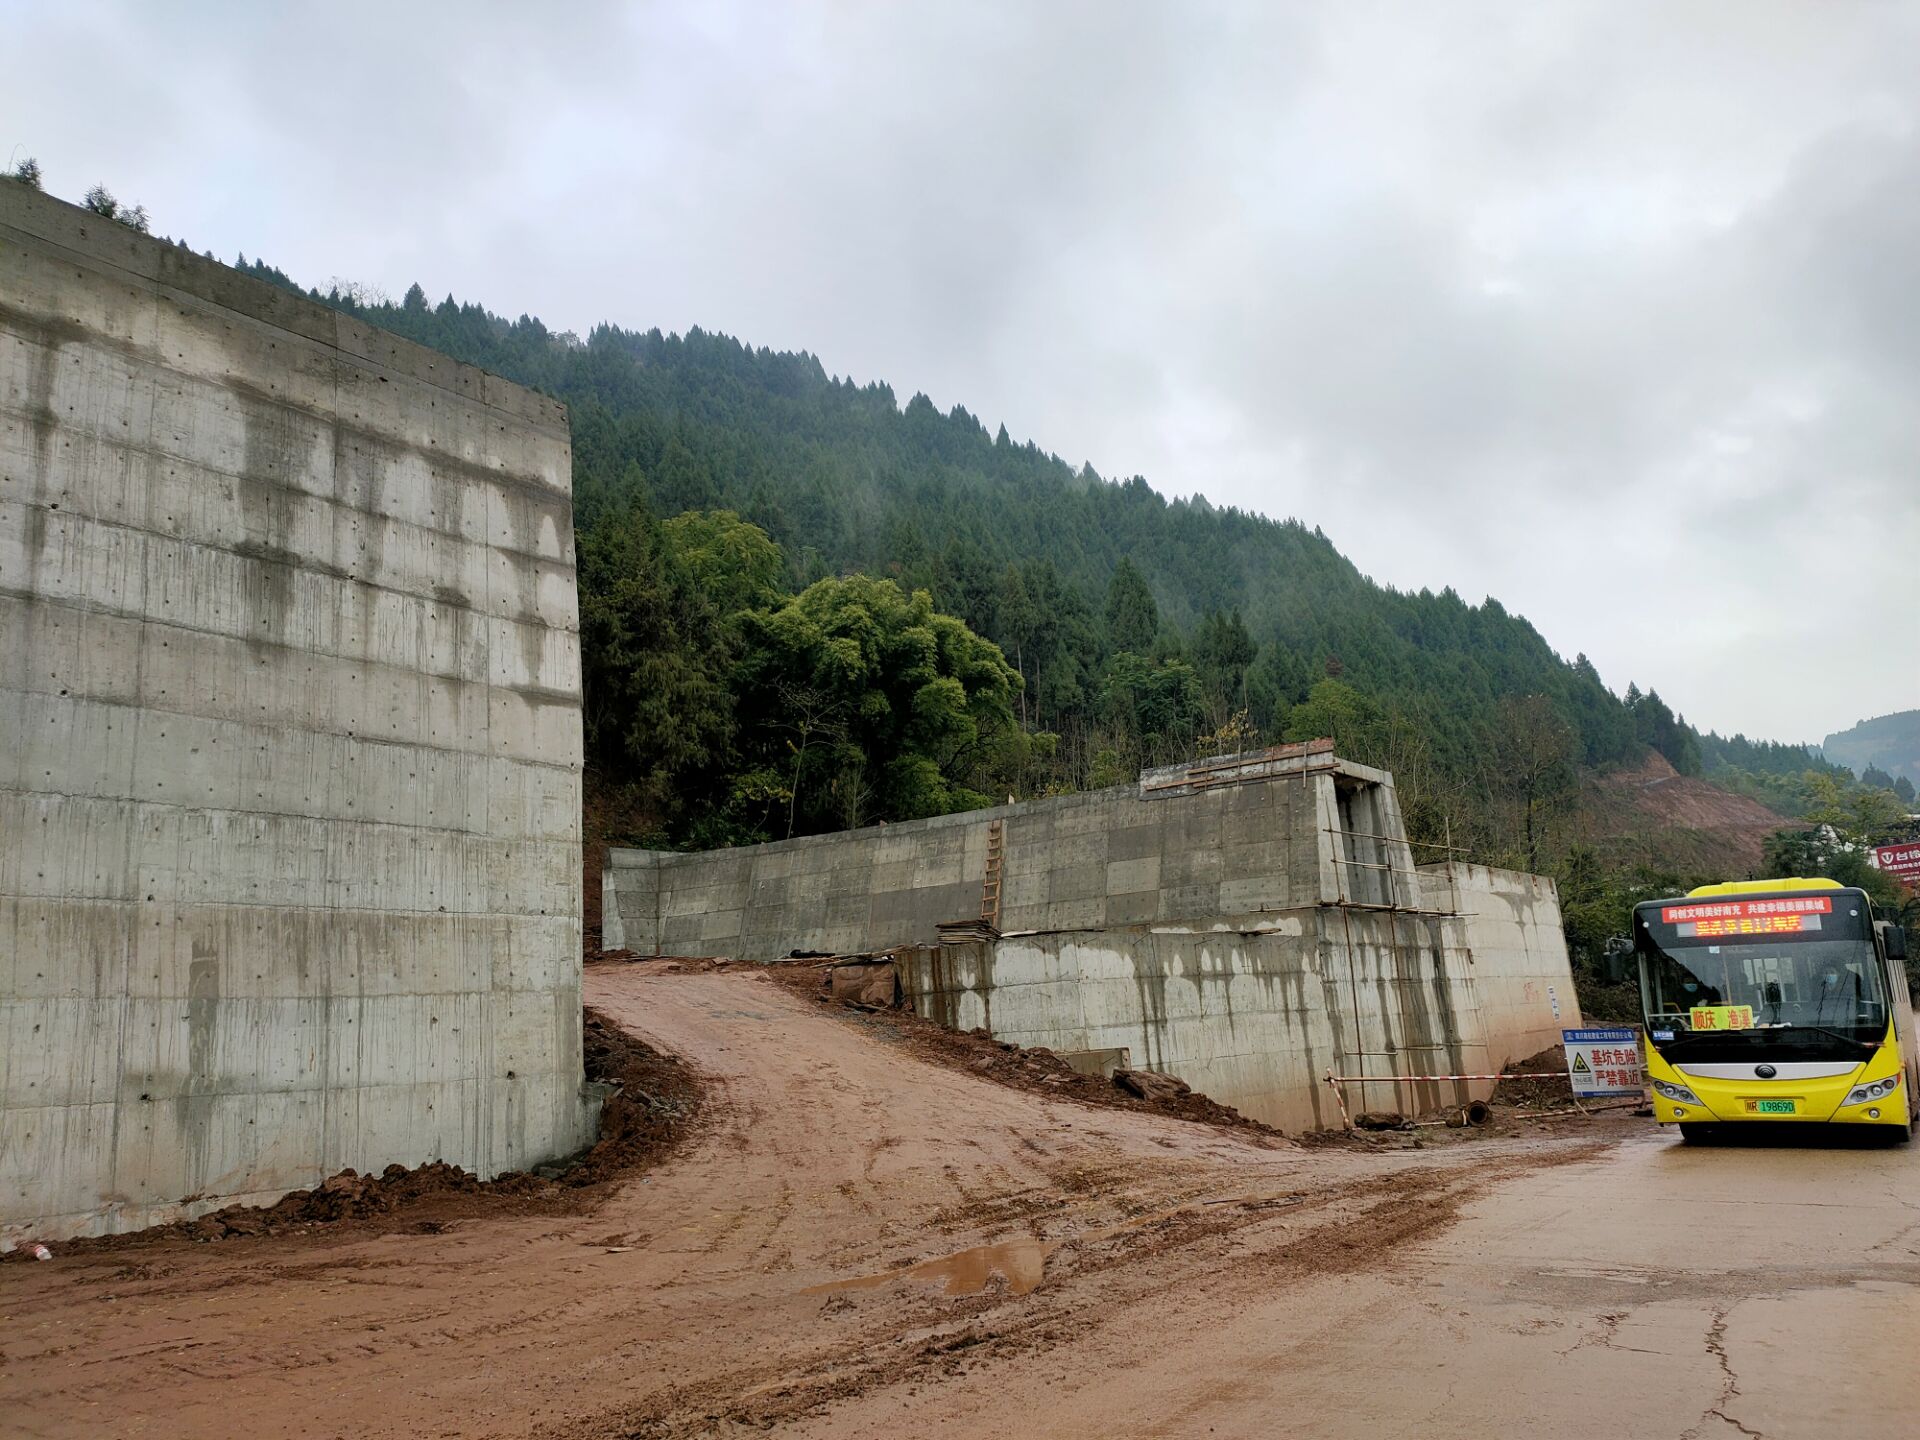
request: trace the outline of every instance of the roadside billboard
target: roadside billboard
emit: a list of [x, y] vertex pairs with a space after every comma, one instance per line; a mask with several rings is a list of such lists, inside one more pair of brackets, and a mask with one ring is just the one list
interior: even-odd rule
[[1900, 879], [1910, 886], [1920, 889], [1920, 842], [1904, 842], [1896, 844], [1877, 846], [1874, 850], [1874, 862], [1879, 869]]

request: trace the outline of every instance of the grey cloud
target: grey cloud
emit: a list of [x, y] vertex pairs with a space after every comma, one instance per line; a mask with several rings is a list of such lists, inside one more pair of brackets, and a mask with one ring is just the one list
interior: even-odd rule
[[1377, 580], [1496, 594], [1566, 653], [1586, 650], [1613, 684], [1652, 684], [1698, 723], [1786, 737], [1817, 736], [1868, 713], [1920, 704], [1910, 622], [1893, 621], [1920, 548], [1920, 421], [1910, 399], [1920, 366], [1920, 119], [1911, 73], [1920, 6], [1774, 3], [1337, 4], [567, 5], [150, 6], [0, 2], [0, 29], [36, 58], [0, 96], [0, 144], [38, 153], [61, 194], [102, 179], [197, 245], [263, 255], [309, 282], [347, 274], [396, 292], [412, 281], [576, 330], [594, 322], [726, 329], [756, 343], [814, 350], [831, 370], [923, 390], [1099, 470], [1319, 524]]

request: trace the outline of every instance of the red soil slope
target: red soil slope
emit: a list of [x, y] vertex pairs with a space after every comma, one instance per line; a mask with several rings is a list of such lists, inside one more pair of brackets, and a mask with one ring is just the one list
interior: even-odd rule
[[1680, 775], [1661, 755], [1652, 752], [1641, 765], [1606, 776], [1597, 783], [1599, 806], [1610, 822], [1607, 829], [1642, 841], [1653, 858], [1684, 867], [1729, 870], [1731, 879], [1760, 865], [1766, 836], [1795, 823], [1754, 800], [1729, 792], [1704, 780]]

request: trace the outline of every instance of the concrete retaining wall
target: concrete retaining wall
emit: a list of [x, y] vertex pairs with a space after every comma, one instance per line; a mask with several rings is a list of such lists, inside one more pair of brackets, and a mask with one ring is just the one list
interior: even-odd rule
[[1556, 886], [1546, 877], [1453, 862], [1421, 869], [1430, 906], [1456, 915], [1448, 924], [1450, 946], [1464, 953], [1471, 965], [1475, 1004], [1482, 1017], [1492, 1070], [1561, 1043], [1560, 1030], [1583, 1024], [1571, 977]]
[[[1006, 932], [1065, 930], [1253, 914], [1339, 899], [1353, 871], [1320, 838], [1336, 822], [1336, 776], [1388, 777], [1329, 759], [1262, 782], [1149, 798], [1133, 786], [830, 835], [696, 854], [612, 849], [603, 882], [603, 944], [644, 953], [774, 959], [795, 952], [843, 953], [932, 940], [940, 923], [981, 916], [991, 827], [1000, 825], [1003, 844], [999, 928]], [[1402, 841], [1398, 865], [1411, 869]]]
[[[1477, 866], [1413, 866], [1390, 776], [1336, 759], [1321, 745], [1147, 773], [1138, 786], [838, 835], [704, 854], [613, 851], [606, 874], [606, 944], [643, 952], [771, 959], [796, 951], [846, 953], [898, 948], [903, 993], [922, 1015], [1072, 1056], [1128, 1050], [1133, 1064], [1176, 1074], [1208, 1095], [1289, 1130], [1338, 1123], [1324, 1073], [1377, 1076], [1486, 1072], [1541, 1048], [1578, 1019], [1552, 882]], [[1357, 1084], [1349, 1094], [1357, 1108], [1419, 1110], [1485, 1096], [1490, 1083]], [[1002, 835], [1000, 939], [936, 944], [941, 923], [979, 917], [993, 827]]]
[[[1071, 1054], [1127, 1046], [1136, 1065], [1178, 1075], [1197, 1089], [1268, 1123], [1294, 1131], [1339, 1123], [1324, 1074], [1392, 1076], [1488, 1072], [1557, 1040], [1560, 1023], [1549, 1015], [1548, 988], [1560, 995], [1568, 1026], [1579, 1024], [1561, 948], [1557, 961], [1543, 931], [1529, 951], [1478, 918], [1319, 906], [1261, 917], [1244, 930], [1153, 927], [1011, 936], [1001, 940], [914, 947], [899, 953], [903, 990], [919, 1012], [956, 1029], [986, 1028], [997, 1038]], [[1490, 1082], [1348, 1085], [1348, 1103], [1354, 1109], [1422, 1111], [1490, 1094]], [[1558, 925], [1550, 881], [1472, 866], [1470, 885], [1514, 891], [1544, 884], [1540, 923]]]
[[0, 185], [0, 991], [0, 1238], [117, 1230], [310, 1185], [337, 1169], [445, 1159], [488, 1174], [574, 1150], [589, 1136], [579, 1029], [580, 718], [567, 421], [557, 404], [20, 186]]

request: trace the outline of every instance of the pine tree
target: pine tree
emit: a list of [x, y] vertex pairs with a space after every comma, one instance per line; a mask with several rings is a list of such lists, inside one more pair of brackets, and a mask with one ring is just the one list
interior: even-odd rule
[[1128, 558], [1122, 557], [1115, 568], [1108, 587], [1105, 614], [1108, 644], [1111, 651], [1144, 655], [1150, 653], [1159, 630], [1159, 614], [1153, 595], [1144, 578]]

